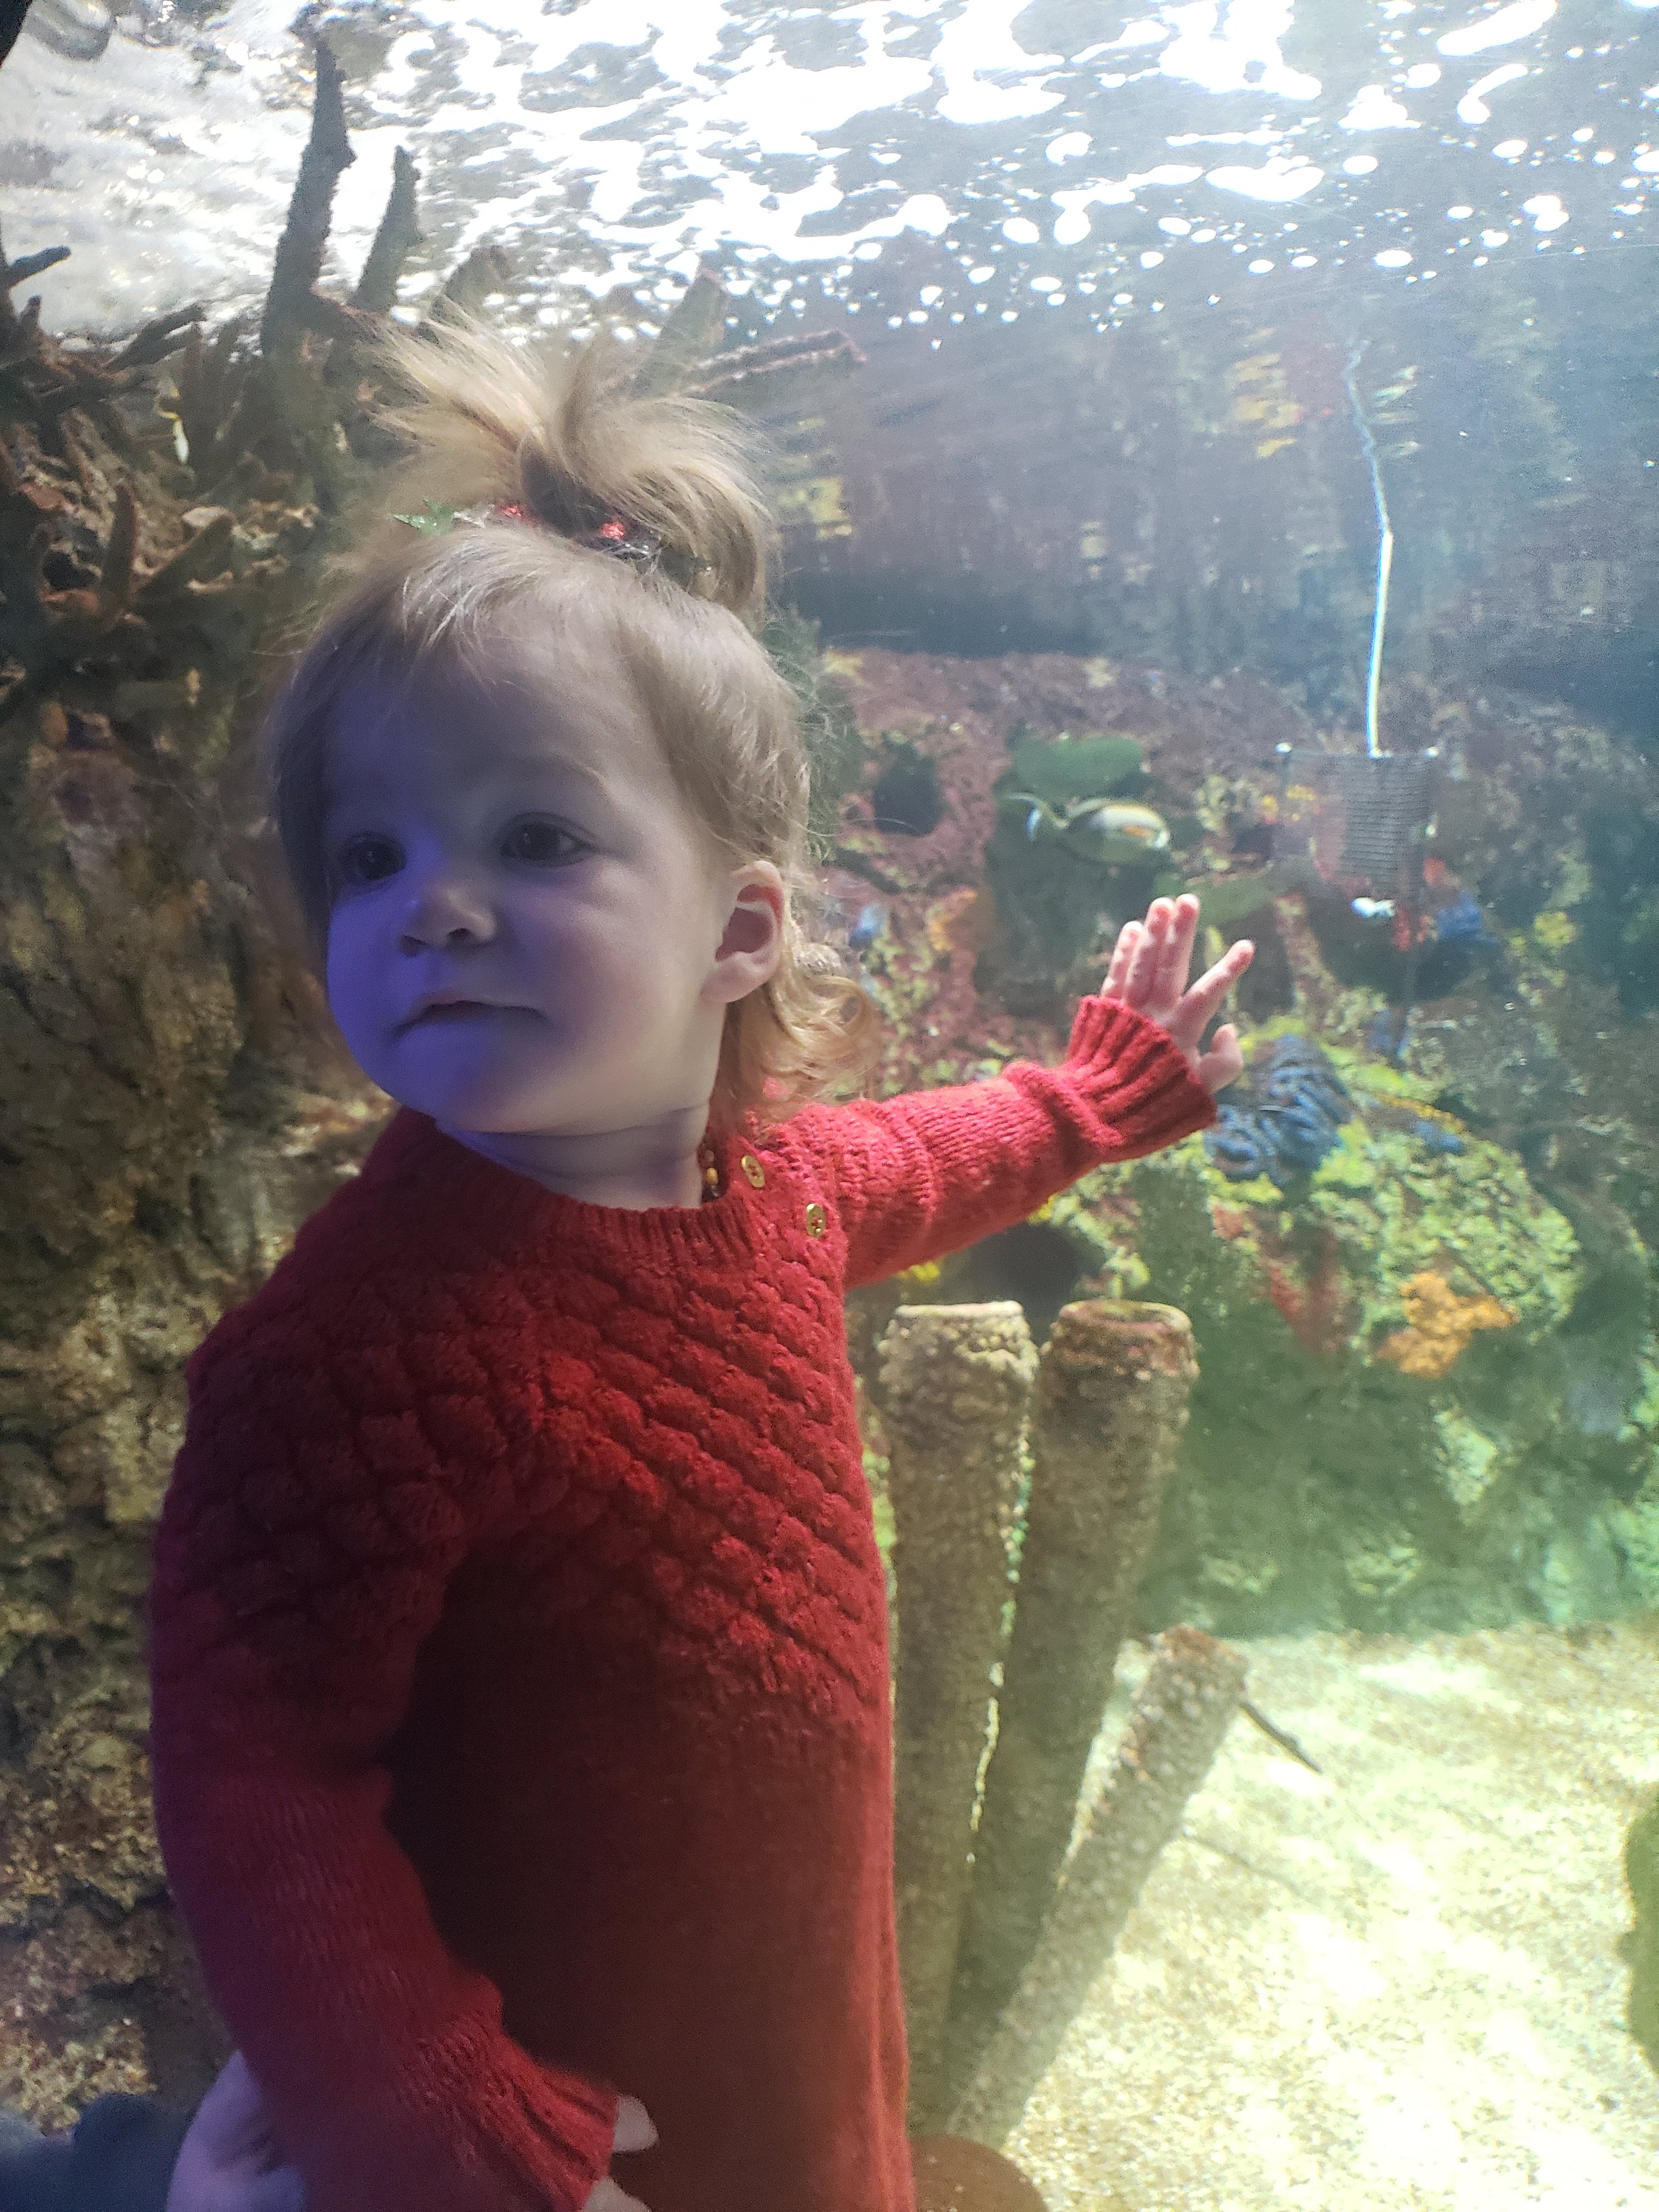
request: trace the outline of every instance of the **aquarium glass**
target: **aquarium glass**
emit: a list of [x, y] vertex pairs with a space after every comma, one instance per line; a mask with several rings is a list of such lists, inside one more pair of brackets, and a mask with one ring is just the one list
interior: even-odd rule
[[[896, 1648], [902, 1913], [919, 2136], [974, 2137], [1013, 2162], [1052, 2212], [1659, 2212], [1659, 5], [1626, 0], [866, 0], [822, 9], [730, 0], [35, 1], [0, 71], [0, 209], [11, 310], [0, 356], [0, 658], [7, 924], [0, 1146], [9, 1216], [0, 1369], [0, 2103], [54, 2132], [112, 2090], [194, 2104], [224, 2055], [180, 1959], [146, 1808], [142, 1612], [147, 1542], [179, 1435], [185, 1357], [360, 1163], [391, 1107], [331, 1044], [326, 1010], [256, 922], [262, 849], [244, 769], [256, 701], [348, 500], [386, 460], [352, 380], [351, 331], [459, 305], [520, 337], [601, 334], [759, 428], [783, 534], [767, 642], [800, 695], [813, 762], [814, 933], [882, 1015], [875, 1092], [996, 1081], [1016, 1061], [1056, 1062], [1125, 923], [1182, 891], [1201, 902], [1194, 973], [1246, 936], [1256, 951], [1229, 1006], [1246, 1062], [1211, 1129], [1087, 1175], [1025, 1222], [851, 1296], [848, 1320]], [[952, 2040], [966, 1937], [1009, 1911], [989, 1813], [1024, 1607], [1063, 1679], [1023, 1725], [1077, 1808], [1067, 1873], [1029, 1901], [1018, 2014]], [[289, 459], [235, 424], [259, 348], [292, 358], [316, 402]], [[323, 41], [343, 133], [307, 213], [299, 204]], [[923, 1417], [922, 1341], [964, 1360], [958, 1426]], [[967, 1794], [938, 1782], [948, 1730], [922, 1680], [972, 1707]], [[112, 624], [143, 617], [173, 659], [100, 674]], [[189, 543], [185, 568], [146, 599], [141, 577]], [[1056, 1754], [1066, 1699], [1081, 1700], [1085, 1740]]]

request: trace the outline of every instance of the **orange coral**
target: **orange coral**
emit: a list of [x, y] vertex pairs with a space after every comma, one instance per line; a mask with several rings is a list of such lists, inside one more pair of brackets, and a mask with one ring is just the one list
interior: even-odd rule
[[1407, 1279], [1400, 1293], [1409, 1326], [1389, 1336], [1378, 1348], [1380, 1355], [1392, 1361], [1405, 1373], [1431, 1380], [1443, 1376], [1456, 1361], [1476, 1331], [1513, 1326], [1516, 1315], [1490, 1294], [1460, 1298], [1440, 1275], [1427, 1270]]

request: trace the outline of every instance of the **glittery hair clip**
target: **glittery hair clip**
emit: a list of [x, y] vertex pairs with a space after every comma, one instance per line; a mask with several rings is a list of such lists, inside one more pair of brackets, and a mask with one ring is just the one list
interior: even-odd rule
[[[586, 549], [613, 555], [644, 569], [656, 567], [664, 549], [659, 536], [645, 526], [612, 511], [593, 531], [567, 535], [567, 542]], [[418, 531], [433, 535], [444, 534], [457, 523], [479, 526], [496, 520], [509, 520], [539, 528], [550, 528], [532, 509], [520, 502], [485, 503], [462, 510], [428, 501], [419, 514], [398, 514], [392, 518]]]
[[[568, 542], [583, 548], [611, 555], [643, 568], [655, 568], [662, 554], [662, 541], [655, 532], [612, 510], [592, 531], [568, 535]], [[542, 526], [536, 514], [518, 503], [501, 505], [495, 510], [498, 514]]]

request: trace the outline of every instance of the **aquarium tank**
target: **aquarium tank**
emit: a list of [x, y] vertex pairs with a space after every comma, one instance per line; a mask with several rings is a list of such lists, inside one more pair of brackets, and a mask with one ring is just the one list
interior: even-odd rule
[[1055, 1062], [1124, 923], [1180, 891], [1200, 899], [1199, 966], [1248, 936], [1256, 952], [1230, 1005], [1246, 1061], [1213, 1126], [1144, 1159], [1095, 1169], [1024, 1222], [848, 1297], [871, 1510], [888, 1571], [895, 1672], [896, 1874], [919, 2205], [1068, 2212], [1659, 2211], [1659, 5], [1641, 0], [37, 0], [0, 10], [0, 2097], [11, 2142], [64, 2134], [104, 2094], [192, 2109], [231, 2049], [168, 1890], [150, 1814], [143, 1620], [150, 1543], [185, 1416], [185, 1360], [359, 1167], [394, 1106], [356, 1066], [279, 925], [282, 891], [249, 770], [257, 707], [361, 493], [392, 458], [375, 408], [373, 335], [459, 310], [517, 337], [611, 335], [641, 385], [731, 406], [763, 437], [783, 547], [764, 641], [799, 696], [813, 767], [814, 933], [882, 1017], [873, 1095], [994, 1080], [1013, 1061]]

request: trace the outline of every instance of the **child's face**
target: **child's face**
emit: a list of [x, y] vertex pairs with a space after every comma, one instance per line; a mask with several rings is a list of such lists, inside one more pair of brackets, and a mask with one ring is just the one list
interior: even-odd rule
[[[517, 656], [520, 672], [486, 691], [461, 679], [413, 682], [400, 696], [367, 684], [353, 694], [331, 747], [324, 846], [337, 885], [327, 940], [327, 995], [344, 1039], [363, 1071], [393, 1097], [457, 1131], [582, 1135], [630, 1129], [707, 1103], [714, 1079], [726, 1006], [763, 982], [776, 965], [781, 879], [766, 865], [725, 866], [678, 791], [664, 754], [620, 669], [562, 647], [556, 668]], [[483, 1006], [412, 1019], [427, 993], [453, 993]]]

